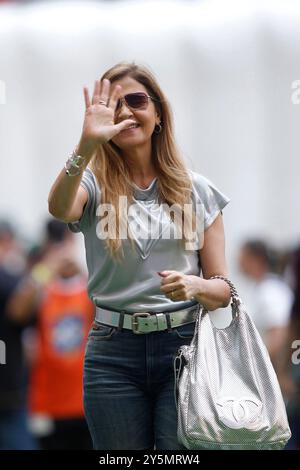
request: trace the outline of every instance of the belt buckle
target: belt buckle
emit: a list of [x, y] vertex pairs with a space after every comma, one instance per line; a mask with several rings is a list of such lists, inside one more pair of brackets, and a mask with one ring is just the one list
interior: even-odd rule
[[133, 333], [138, 334], [145, 334], [145, 332], [138, 331], [138, 327], [139, 323], [137, 317], [146, 317], [151, 316], [151, 314], [147, 312], [137, 312], [132, 314], [132, 329]]

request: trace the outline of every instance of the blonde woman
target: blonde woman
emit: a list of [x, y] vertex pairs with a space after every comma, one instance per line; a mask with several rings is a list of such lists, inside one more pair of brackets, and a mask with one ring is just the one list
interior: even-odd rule
[[227, 275], [222, 210], [230, 200], [202, 175], [186, 168], [174, 142], [170, 105], [151, 71], [139, 64], [122, 62], [109, 69], [95, 84], [92, 98], [84, 87], [86, 109], [81, 137], [78, 145], [54, 183], [49, 196], [49, 211], [53, 216], [68, 223], [71, 231], [84, 233], [87, 265], [89, 273], [88, 292], [96, 307], [95, 321], [89, 335], [84, 362], [84, 403], [85, 413], [95, 449], [126, 449], [130, 450], [183, 449], [177, 440], [177, 420], [174, 392], [173, 359], [179, 347], [190, 342], [193, 335], [196, 315], [201, 304], [210, 310], [228, 306], [230, 299], [229, 287], [221, 279], [208, 279], [215, 274]]

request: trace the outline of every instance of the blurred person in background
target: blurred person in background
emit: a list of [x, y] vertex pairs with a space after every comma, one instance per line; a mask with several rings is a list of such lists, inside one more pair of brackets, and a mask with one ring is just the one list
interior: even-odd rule
[[300, 449], [300, 246], [291, 252], [289, 268], [290, 279], [294, 294], [294, 299], [292, 307], [286, 343], [282, 354], [283, 358], [279, 376], [282, 391], [287, 404], [287, 412], [292, 435], [286, 447], [288, 450], [295, 449]]
[[30, 322], [20, 323], [14, 320], [14, 316], [7, 313], [7, 305], [17, 286], [23, 277], [26, 264], [26, 257], [10, 223], [3, 220], [0, 224], [0, 339], [5, 345], [5, 363], [0, 365], [0, 450], [25, 450], [36, 449], [36, 444], [28, 428], [27, 396], [28, 384], [28, 370], [23, 347], [23, 335], [24, 329]]
[[82, 385], [83, 358], [87, 337], [94, 315], [94, 307], [87, 294], [86, 287], [86, 278], [76, 260], [73, 234], [67, 229], [66, 225], [56, 220], [50, 220], [45, 227], [47, 235], [43, 244], [31, 256], [31, 270], [10, 299], [8, 307], [15, 322], [22, 324], [34, 316], [36, 321], [35, 328], [26, 334], [31, 363], [29, 397], [29, 410], [31, 414], [31, 428], [38, 439], [40, 448], [44, 450], [65, 449], [91, 449], [91, 441], [83, 410]]
[[238, 257], [239, 270], [250, 279], [252, 283], [248, 301], [250, 314], [267, 347], [274, 367], [277, 373], [279, 371], [282, 352], [286, 341], [293, 299], [293, 293], [291, 289], [281, 276], [273, 271], [273, 252], [264, 241], [257, 239], [244, 241], [240, 249]]

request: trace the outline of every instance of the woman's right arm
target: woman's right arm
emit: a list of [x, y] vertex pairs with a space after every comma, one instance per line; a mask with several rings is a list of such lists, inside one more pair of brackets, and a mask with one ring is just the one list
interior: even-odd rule
[[[92, 100], [90, 101], [89, 93], [86, 87], [84, 87], [85, 108], [85, 115], [81, 139], [75, 153], [85, 158], [78, 176], [67, 176], [65, 168], [61, 171], [51, 188], [48, 199], [48, 204], [49, 212], [56, 218], [66, 222], [73, 222], [80, 219], [85, 205], [89, 196], [86, 191], [80, 184], [84, 170], [95, 153], [98, 146], [109, 141], [114, 136], [134, 123], [133, 120], [127, 119], [115, 125], [115, 111], [117, 102], [121, 94], [121, 85], [116, 85], [111, 93], [110, 88], [111, 84], [107, 78], [101, 81], [96, 79]], [[108, 104], [103, 106], [103, 102]]]
[[75, 176], [71, 176], [67, 175], [65, 168], [59, 174], [51, 188], [48, 199], [48, 210], [54, 217], [67, 223], [76, 221], [80, 219], [83, 212], [83, 209], [88, 199], [88, 195], [85, 189], [80, 184], [84, 170], [93, 155], [94, 151], [95, 151], [93, 147], [83, 143], [79, 143], [76, 154], [85, 157], [84, 165], [82, 165], [79, 175]]

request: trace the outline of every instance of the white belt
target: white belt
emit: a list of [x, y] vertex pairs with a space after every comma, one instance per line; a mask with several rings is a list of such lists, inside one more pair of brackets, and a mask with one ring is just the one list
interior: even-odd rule
[[123, 328], [131, 330], [136, 334], [142, 334], [169, 329], [190, 323], [195, 322], [200, 304], [196, 304], [188, 308], [171, 312], [139, 312], [131, 314], [107, 310], [96, 306], [95, 320], [100, 323], [110, 326], [118, 327], [119, 330]]

